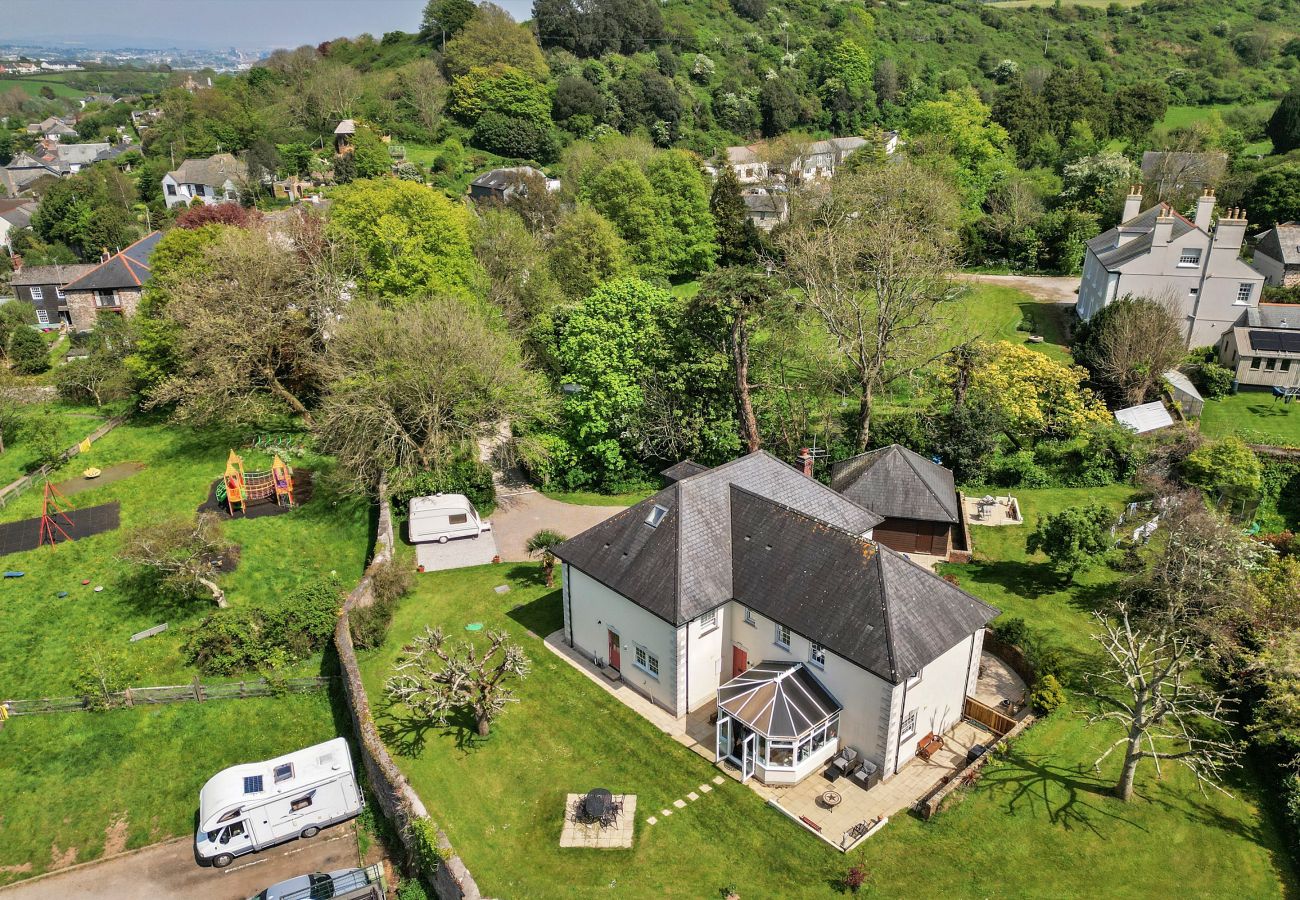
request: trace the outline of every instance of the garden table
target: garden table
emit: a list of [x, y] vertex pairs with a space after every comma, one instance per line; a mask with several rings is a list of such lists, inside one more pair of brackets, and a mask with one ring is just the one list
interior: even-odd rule
[[584, 802], [584, 808], [588, 816], [595, 819], [599, 819], [603, 817], [612, 803], [612, 793], [606, 789], [599, 788], [589, 791]]

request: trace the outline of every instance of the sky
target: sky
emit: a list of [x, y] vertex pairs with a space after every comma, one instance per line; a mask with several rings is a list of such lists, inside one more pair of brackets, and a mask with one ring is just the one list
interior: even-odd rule
[[[198, 49], [294, 47], [369, 32], [377, 37], [390, 30], [417, 31], [425, 0], [0, 0], [0, 41], [66, 42], [96, 46], [171, 47]], [[532, 0], [496, 0], [518, 19], [529, 18]]]

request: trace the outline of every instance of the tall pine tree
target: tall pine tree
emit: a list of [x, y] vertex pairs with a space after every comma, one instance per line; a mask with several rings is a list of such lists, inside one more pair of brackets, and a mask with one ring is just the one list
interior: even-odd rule
[[747, 217], [747, 210], [736, 173], [730, 165], [726, 165], [719, 174], [713, 188], [709, 206], [716, 225], [718, 249], [717, 263], [721, 267], [736, 265], [750, 265], [756, 262], [760, 240], [757, 228]]

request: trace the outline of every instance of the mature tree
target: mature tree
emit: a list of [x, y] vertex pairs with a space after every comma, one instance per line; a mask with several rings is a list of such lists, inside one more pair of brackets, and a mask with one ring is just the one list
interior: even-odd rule
[[1045, 517], [1040, 516], [1034, 530], [1027, 539], [1026, 548], [1030, 553], [1041, 552], [1046, 554], [1057, 571], [1064, 575], [1067, 581], [1072, 581], [1076, 573], [1096, 561], [1096, 557], [1110, 548], [1112, 543], [1108, 532], [1114, 517], [1103, 504], [1091, 504], [1086, 506], [1071, 506]]
[[503, 711], [507, 703], [519, 701], [509, 683], [529, 675], [530, 664], [521, 646], [512, 642], [505, 631], [487, 631], [488, 647], [481, 652], [472, 642], [463, 642], [458, 646], [450, 645], [441, 627], [431, 629], [426, 626], [425, 632], [412, 640], [385, 683], [385, 693], [392, 702], [405, 705], [416, 715], [432, 723], [446, 725], [452, 714], [465, 710], [474, 717], [478, 737], [488, 737], [492, 723]]
[[1093, 382], [1106, 394], [1126, 406], [1141, 404], [1160, 392], [1164, 373], [1176, 367], [1185, 355], [1183, 324], [1171, 298], [1126, 297], [1111, 303], [1081, 327], [1073, 349], [1075, 359], [1091, 372]]
[[625, 244], [612, 224], [593, 208], [581, 203], [575, 210], [560, 221], [549, 243], [548, 263], [552, 276], [565, 295], [574, 300], [585, 298], [605, 281], [627, 273], [630, 267]]
[[1110, 124], [1111, 133], [1127, 137], [1134, 141], [1138, 141], [1149, 132], [1154, 124], [1164, 118], [1168, 102], [1168, 91], [1162, 82], [1139, 82], [1135, 84], [1121, 87], [1114, 93]]
[[63, 242], [75, 250], [85, 259], [98, 259], [103, 249], [113, 252], [132, 243], [139, 235], [139, 228], [130, 210], [136, 201], [135, 189], [129, 178], [110, 165], [99, 164], [57, 181], [46, 190], [32, 219], [32, 228], [45, 242]]
[[388, 147], [374, 129], [363, 123], [359, 123], [353, 136], [350, 150], [346, 155], [351, 157], [353, 178], [366, 179], [388, 174], [391, 168], [391, 157]]
[[667, 275], [672, 238], [665, 220], [665, 212], [662, 200], [642, 170], [631, 160], [619, 160], [607, 166], [582, 187], [581, 197], [608, 219], [628, 246], [629, 255], [643, 276]]
[[559, 288], [552, 277], [542, 239], [530, 231], [517, 215], [507, 210], [488, 208], [481, 213], [475, 248], [476, 254], [487, 278], [486, 297], [503, 315], [511, 333], [521, 338], [526, 336], [539, 315], [561, 300]]
[[1283, 97], [1266, 125], [1265, 133], [1273, 141], [1273, 152], [1279, 154], [1287, 153], [1300, 147], [1300, 84], [1297, 84]]
[[942, 308], [960, 295], [949, 274], [956, 266], [956, 203], [953, 193], [924, 170], [906, 162], [835, 178], [829, 187], [815, 186], [797, 197], [790, 227], [780, 238], [788, 277], [823, 324], [852, 373], [859, 406], [853, 443], [859, 452], [867, 449], [876, 393], [939, 357], [946, 349], [936, 348], [937, 326]]
[[908, 123], [909, 133], [913, 136], [914, 152], [923, 160], [936, 162], [950, 168], [965, 209], [978, 210], [996, 180], [1013, 168], [1007, 131], [990, 119], [990, 111], [971, 87], [961, 91], [949, 91], [942, 99], [922, 101], [911, 107]]
[[535, 0], [533, 7], [533, 20], [543, 46], [565, 49], [581, 57], [597, 57], [612, 53], [633, 54], [654, 45], [665, 38], [666, 34], [659, 3], [654, 0]]
[[120, 360], [114, 360], [103, 354], [92, 353], [79, 359], [71, 359], [55, 373], [56, 386], [60, 396], [74, 402], [90, 400], [99, 408], [109, 397], [109, 392], [122, 382], [125, 373]]
[[364, 265], [358, 275], [358, 286], [364, 291], [391, 301], [432, 292], [469, 296], [480, 273], [472, 253], [472, 215], [462, 206], [451, 202], [443, 194], [417, 183], [394, 179], [358, 181], [335, 191], [327, 234], [354, 244]]
[[759, 98], [762, 126], [762, 134], [766, 137], [774, 137], [786, 133], [796, 124], [802, 111], [799, 97], [786, 78], [773, 78], [765, 80], [760, 88]]
[[163, 584], [185, 598], [191, 599], [207, 592], [217, 606], [223, 608], [228, 605], [223, 591], [215, 581], [221, 573], [221, 565], [232, 546], [224, 539], [221, 522], [215, 513], [203, 512], [191, 521], [183, 519], [142, 524], [132, 532], [118, 559], [154, 573]]
[[1177, 761], [1192, 773], [1203, 790], [1207, 786], [1220, 790], [1225, 769], [1235, 760], [1239, 749], [1229, 736], [1231, 701], [1207, 686], [1195, 670], [1201, 654], [1197, 641], [1167, 620], [1132, 621], [1128, 609], [1121, 605], [1112, 619], [1100, 613], [1096, 614], [1103, 631], [1093, 636], [1109, 658], [1108, 668], [1089, 677], [1096, 698], [1105, 709], [1090, 717], [1090, 722], [1114, 721], [1125, 731], [1093, 764], [1097, 769], [1117, 749], [1123, 748], [1123, 764], [1113, 793], [1124, 802], [1132, 799], [1137, 768], [1143, 760], [1151, 759], [1159, 773], [1161, 761]]
[[322, 62], [313, 68], [306, 82], [299, 106], [306, 120], [304, 124], [331, 131], [341, 119], [353, 117], [363, 92], [360, 76], [351, 66], [336, 63]]
[[464, 75], [475, 67], [490, 67], [497, 64], [510, 66], [523, 72], [536, 81], [543, 82], [548, 78], [549, 70], [531, 30], [519, 24], [502, 8], [490, 2], [483, 2], [465, 25], [447, 45], [444, 58], [444, 67], [450, 77]]
[[757, 261], [760, 239], [757, 228], [747, 215], [747, 209], [735, 171], [730, 165], [726, 165], [719, 173], [710, 197], [709, 205], [717, 235], [718, 251], [718, 264], [722, 266], [739, 265], [750, 265]]
[[608, 101], [598, 88], [585, 78], [570, 75], [561, 78], [556, 88], [552, 109], [554, 119], [576, 134], [586, 134], [596, 125], [604, 121], [608, 111]]
[[1183, 478], [1190, 484], [1226, 498], [1247, 499], [1258, 495], [1262, 486], [1262, 468], [1258, 456], [1238, 437], [1230, 436], [1221, 440], [1208, 443], [1196, 449], [1185, 458], [1182, 465]]
[[420, 32], [420, 37], [428, 39], [437, 37], [441, 48], [445, 49], [446, 41], [460, 32], [476, 13], [478, 7], [470, 0], [430, 0], [424, 7]]
[[750, 365], [750, 340], [765, 311], [773, 302], [777, 289], [770, 278], [750, 270], [723, 268], [706, 276], [699, 292], [693, 299], [687, 311], [687, 320], [694, 323], [711, 315], [721, 315], [726, 346], [731, 356], [734, 373], [738, 420], [742, 440], [747, 452], [755, 452], [763, 446], [753, 404]]
[[540, 236], [548, 234], [553, 231], [563, 215], [563, 205], [558, 191], [550, 189], [545, 176], [539, 173], [526, 173], [519, 176], [516, 182], [517, 188], [507, 200], [505, 205], [516, 214], [532, 234]]
[[991, 345], [976, 344], [977, 359], [969, 377], [968, 396], [970, 401], [994, 412], [1005, 435], [1015, 444], [1031, 442], [1041, 437], [1066, 438], [1075, 436], [1093, 426], [1111, 423], [1113, 419], [1103, 402], [1092, 391], [1082, 386], [1088, 374], [1082, 367], [1066, 365], [1026, 346], [1003, 341]]
[[554, 549], [560, 544], [567, 540], [566, 536], [552, 529], [542, 529], [533, 534], [528, 540], [525, 548], [529, 555], [540, 558], [546, 587], [550, 588], [554, 587], [554, 575], [556, 560]]
[[670, 274], [676, 276], [694, 275], [711, 267], [717, 252], [717, 239], [714, 221], [710, 213], [709, 196], [698, 159], [688, 151], [668, 150], [652, 158], [646, 167], [646, 176], [660, 199], [670, 240], [666, 263]]
[[319, 442], [354, 477], [351, 482], [358, 491], [369, 491], [382, 472], [401, 478], [450, 464], [464, 449], [495, 430], [501, 421], [529, 422], [545, 416], [548, 396], [540, 378], [524, 369], [517, 345], [502, 331], [492, 328], [484, 315], [462, 300], [441, 297], [410, 302], [396, 310], [365, 302], [354, 302], [329, 342], [324, 362], [327, 384], [315, 429]]
[[186, 208], [177, 218], [175, 224], [177, 228], [193, 230], [209, 225], [223, 225], [244, 228], [261, 221], [262, 217], [259, 211], [233, 203], [201, 204]]
[[195, 423], [256, 423], [278, 413], [295, 413], [310, 421], [307, 404], [318, 389], [323, 333], [336, 298], [314, 297], [303, 260], [264, 230], [228, 229], [202, 253], [208, 276], [172, 285], [162, 314], [174, 327], [176, 369], [148, 392], [148, 407], [171, 407], [179, 421]]
[[1103, 219], [1117, 220], [1123, 201], [1123, 197], [1139, 177], [1139, 172], [1134, 163], [1121, 154], [1110, 151], [1083, 157], [1066, 165], [1063, 172], [1061, 197], [1066, 202], [1093, 213]]
[[413, 112], [418, 123], [431, 135], [436, 133], [442, 120], [442, 111], [447, 100], [448, 86], [435, 62], [421, 59], [413, 62], [401, 68], [397, 73], [402, 89], [401, 102]]
[[1266, 170], [1257, 177], [1246, 195], [1246, 208], [1250, 211], [1252, 221], [1263, 226], [1291, 221], [1300, 221], [1300, 164], [1290, 163]]

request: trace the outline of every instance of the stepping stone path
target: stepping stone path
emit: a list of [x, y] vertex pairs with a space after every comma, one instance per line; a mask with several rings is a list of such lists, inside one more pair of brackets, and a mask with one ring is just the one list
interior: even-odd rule
[[[678, 809], [686, 808], [688, 799], [692, 803], [700, 799], [702, 795], [710, 793], [714, 789], [712, 785], [706, 783], [698, 786], [697, 791], [688, 792], [685, 800], [679, 798], [672, 802], [672, 807]], [[668, 807], [660, 810], [659, 816], [650, 816], [646, 821], [647, 825], [656, 825], [660, 817], [672, 816], [673, 810]], [[725, 778], [719, 775], [712, 779], [713, 785], [721, 785], [725, 782]]]

